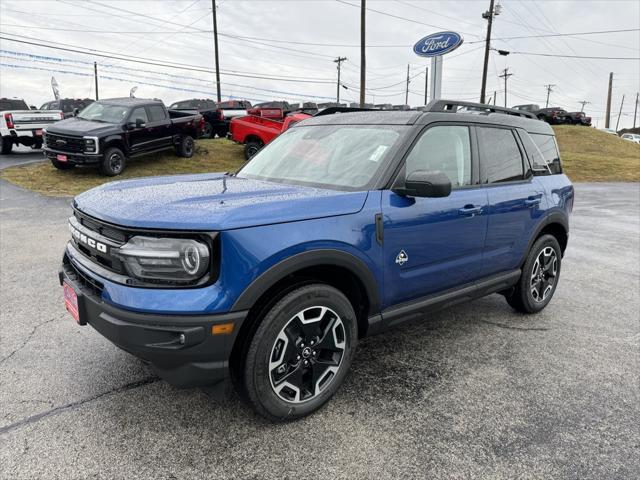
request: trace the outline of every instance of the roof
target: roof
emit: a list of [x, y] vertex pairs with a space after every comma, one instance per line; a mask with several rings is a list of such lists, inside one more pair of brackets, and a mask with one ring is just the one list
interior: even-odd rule
[[131, 106], [146, 105], [152, 103], [162, 103], [162, 101], [157, 99], [147, 99], [137, 98], [124, 97], [120, 98], [100, 99], [99, 102], [108, 104], [112, 105], [127, 106]]
[[335, 113], [333, 114], [310, 118], [304, 121], [304, 126], [315, 125], [390, 125], [413, 125], [422, 114], [421, 112], [411, 111], [385, 111], [374, 110], [370, 111], [350, 112]]

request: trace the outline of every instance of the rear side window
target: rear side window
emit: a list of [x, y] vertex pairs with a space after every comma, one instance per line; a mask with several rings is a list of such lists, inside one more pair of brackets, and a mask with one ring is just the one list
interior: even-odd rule
[[562, 173], [562, 168], [558, 149], [555, 137], [553, 135], [535, 134], [529, 134], [535, 144], [540, 152], [546, 165], [543, 165], [542, 168], [548, 168], [552, 174], [557, 174]]
[[130, 117], [130, 122], [135, 122], [139, 119], [140, 119], [144, 122], [142, 123], [147, 123], [148, 119], [145, 108], [143, 107], [139, 107], [134, 109]]
[[406, 176], [416, 170], [435, 171], [440, 171], [446, 174], [453, 188], [471, 184], [471, 156], [469, 128], [465, 126], [435, 126], [427, 130], [416, 143], [406, 160]]
[[148, 107], [149, 111], [149, 118], [151, 122], [160, 121], [164, 120], [166, 117], [165, 112], [163, 107], [159, 105], [152, 105]]
[[477, 131], [480, 154], [481, 168], [483, 172], [482, 178], [484, 183], [496, 183], [523, 180], [524, 176], [523, 158], [513, 132], [509, 129], [486, 127], [477, 127]]

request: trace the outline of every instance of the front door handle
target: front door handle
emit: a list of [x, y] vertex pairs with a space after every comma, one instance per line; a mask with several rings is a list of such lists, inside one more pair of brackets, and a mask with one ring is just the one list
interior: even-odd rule
[[539, 205], [541, 202], [541, 197], [539, 196], [533, 197], [535, 196], [531, 196], [526, 199], [524, 203], [528, 207], [533, 207]]
[[459, 215], [472, 217], [478, 214], [478, 215], [482, 213], [482, 207], [473, 205], [465, 205], [464, 207], [459, 209], [458, 211]]

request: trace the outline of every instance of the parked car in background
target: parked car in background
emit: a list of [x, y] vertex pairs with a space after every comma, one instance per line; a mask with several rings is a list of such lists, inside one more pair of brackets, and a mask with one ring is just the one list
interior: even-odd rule
[[640, 134], [624, 133], [621, 137], [622, 139], [633, 142], [633, 143], [640, 144]]
[[94, 102], [94, 100], [89, 98], [81, 99], [74, 99], [66, 98], [68, 99], [63, 99], [51, 101], [44, 104], [40, 107], [40, 110], [60, 110], [64, 113], [64, 118], [68, 118], [72, 116], [77, 112], [82, 110], [87, 106]]
[[199, 113], [204, 117], [204, 128], [202, 134], [203, 138], [225, 137], [228, 132], [231, 119], [240, 116], [246, 116], [248, 108], [251, 108], [251, 103], [247, 101], [235, 100], [217, 103], [210, 99], [192, 99], [176, 102], [170, 105], [168, 109]]
[[568, 112], [566, 118], [566, 123], [576, 125], [591, 126], [591, 117], [586, 116], [585, 112]]
[[537, 104], [524, 104], [522, 105], [518, 105], [511, 107], [514, 109], [524, 111], [535, 114], [540, 110], [540, 106]]
[[553, 125], [558, 125], [568, 123], [570, 123], [568, 113], [563, 109], [559, 107], [542, 108], [536, 112], [532, 112], [537, 116], [537, 118], [546, 122]]
[[[244, 157], [248, 160], [253, 156], [265, 145], [269, 143], [276, 137], [296, 123], [312, 116], [304, 112], [290, 113], [286, 113], [282, 108], [276, 107], [263, 107], [257, 106], [247, 111], [249, 115], [232, 119], [230, 125], [229, 136], [233, 141], [244, 145]], [[270, 102], [265, 105], [278, 104], [287, 102]]]
[[78, 166], [97, 165], [104, 175], [113, 176], [121, 174], [129, 158], [158, 151], [174, 148], [179, 156], [189, 158], [194, 154], [194, 139], [198, 137], [204, 122], [202, 115], [167, 109], [161, 100], [130, 98], [103, 99], [93, 103], [87, 107], [77, 116], [61, 121], [45, 130], [44, 154], [58, 170], [67, 170]]
[[618, 134], [616, 130], [609, 128], [604, 128], [600, 129], [602, 132], [615, 135], [618, 136]]
[[24, 145], [36, 149], [42, 148], [43, 140], [43, 129], [62, 119], [64, 114], [59, 110], [35, 110], [31, 109], [24, 100], [16, 98], [0, 98], [0, 154], [10, 154], [14, 145]]
[[[459, 106], [474, 111], [483, 106], [442, 100], [430, 102], [428, 111], [361, 112], [319, 115], [295, 125], [266, 147], [236, 173], [213, 173], [146, 178], [108, 183], [75, 197], [69, 222], [71, 237], [64, 251], [59, 277], [67, 309], [79, 325], [88, 325], [122, 349], [144, 360], [158, 376], [179, 387], [211, 386], [230, 377], [239, 394], [259, 414], [274, 422], [298, 419], [321, 408], [336, 393], [347, 376], [360, 340], [427, 317], [434, 310], [499, 292], [511, 308], [526, 315], [540, 312], [551, 302], [560, 279], [574, 200], [574, 187], [563, 173], [552, 127], [522, 112], [494, 107], [483, 115], [459, 112]], [[494, 301], [474, 305], [486, 316], [497, 309]], [[381, 383], [394, 372], [365, 372]], [[90, 368], [111, 368], [96, 361]]]

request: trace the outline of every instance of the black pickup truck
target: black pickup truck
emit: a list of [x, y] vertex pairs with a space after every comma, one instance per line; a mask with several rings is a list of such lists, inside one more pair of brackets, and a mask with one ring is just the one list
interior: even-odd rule
[[98, 165], [102, 173], [109, 176], [119, 175], [124, 169], [128, 158], [168, 149], [175, 148], [177, 154], [182, 157], [192, 157], [194, 149], [194, 139], [198, 137], [203, 127], [203, 115], [170, 110], [159, 100], [131, 98], [116, 98], [94, 102], [74, 117], [58, 122], [44, 131], [44, 153], [56, 169], [67, 170], [79, 165]]
[[169, 109], [195, 113], [200, 113], [204, 118], [204, 127], [202, 133], [202, 138], [213, 138], [217, 135], [223, 139], [229, 130], [230, 121], [234, 118], [248, 115], [246, 110], [252, 107], [251, 102], [240, 100], [231, 100], [217, 103], [210, 99], [190, 99], [176, 102], [170, 105]]

